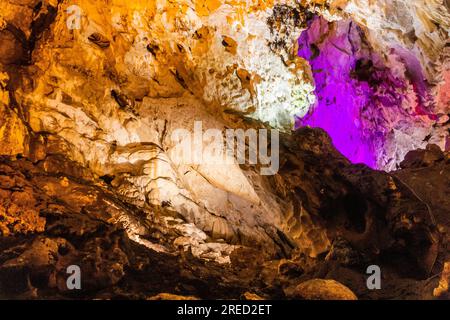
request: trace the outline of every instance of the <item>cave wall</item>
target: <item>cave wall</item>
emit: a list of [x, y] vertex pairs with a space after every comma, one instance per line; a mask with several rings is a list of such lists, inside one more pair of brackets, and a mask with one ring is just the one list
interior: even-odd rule
[[[308, 35], [310, 23], [334, 24], [343, 38], [349, 25], [365, 51], [357, 54], [376, 56], [376, 66], [390, 70], [388, 78], [397, 86], [397, 76], [403, 80], [401, 94], [410, 94], [414, 82], [406, 76], [405, 62], [398, 63], [399, 55], [383, 53], [399, 45], [417, 58], [427, 78], [426, 91], [439, 98], [437, 104], [423, 106], [428, 113], [398, 129], [397, 124], [409, 118], [386, 108], [387, 120], [378, 127], [389, 132], [393, 128], [408, 136], [401, 151], [390, 152], [399, 140], [391, 139], [392, 145], [377, 143], [372, 148], [383, 149], [382, 157], [372, 160], [371, 166], [392, 169], [406, 152], [425, 143], [419, 140], [427, 136], [435, 123], [445, 124], [445, 115], [448, 111], [448, 53], [445, 46], [448, 17], [444, 7], [435, 1], [406, 10], [393, 10], [386, 2], [342, 1], [136, 1], [114, 0], [105, 5], [103, 1], [87, 0], [78, 1], [80, 27], [72, 29], [76, 13], [67, 11], [74, 3], [61, 0], [5, 0], [0, 2], [0, 150], [2, 157], [2, 216], [7, 218], [0, 224], [2, 235], [43, 237], [29, 242], [31, 252], [16, 250], [18, 257], [1, 256], [3, 272], [27, 267], [20, 259], [40, 250], [42, 242], [57, 251], [56, 237], [63, 238], [83, 254], [87, 254], [117, 226], [126, 230], [113, 246], [129, 257], [140, 250], [122, 243], [130, 239], [171, 261], [181, 247], [197, 258], [229, 265], [234, 250], [252, 248], [271, 258], [288, 257], [295, 251], [314, 259], [331, 252], [337, 238], [343, 237], [369, 260], [405, 254], [417, 272], [414, 276], [424, 278], [434, 270], [439, 244], [438, 231], [426, 205], [409, 189], [389, 174], [353, 165], [336, 150], [325, 132], [304, 127], [291, 134], [295, 118], [313, 114], [319, 102], [317, 72], [309, 54], [299, 58], [299, 38]], [[277, 128], [281, 130], [280, 172], [273, 176], [261, 176], [257, 167], [233, 163], [222, 166], [204, 164], [196, 166], [176, 157], [171, 134], [178, 129], [193, 130], [195, 121], [202, 121], [204, 128]], [[409, 22], [388, 23], [399, 18], [387, 16], [384, 12], [409, 12], [419, 22], [414, 27], [417, 39], [412, 45], [410, 30], [402, 31]], [[116, 284], [126, 273], [119, 269], [117, 274], [99, 287]], [[428, 140], [443, 145], [442, 126]], [[82, 242], [84, 214], [90, 227], [89, 239]], [[355, 219], [350, 213], [352, 200], [363, 204]], [[438, 157], [426, 165], [447, 159], [435, 149]], [[39, 208], [29, 211], [20, 209], [40, 203]], [[371, 108], [383, 108], [388, 105], [381, 102]], [[41, 264], [52, 268], [56, 261]]]
[[[312, 111], [322, 98], [315, 82], [316, 70], [311, 71], [311, 62], [297, 58], [297, 40], [313, 15], [320, 15], [338, 25], [345, 19], [353, 19], [371, 49], [365, 55], [373, 56], [378, 67], [390, 69], [385, 88], [372, 88], [373, 94], [360, 93], [368, 99], [390, 99], [394, 101], [367, 107], [367, 113], [359, 112], [357, 122], [361, 122], [362, 130], [373, 132], [362, 136], [361, 148], [376, 149], [365, 153], [378, 153], [365, 162], [374, 167], [390, 170], [395, 169], [408, 151], [432, 142], [445, 149], [448, 135], [447, 122], [449, 103], [448, 92], [448, 9], [443, 1], [415, 1], [411, 3], [400, 1], [301, 1], [265, 1], [245, 2], [196, 1], [192, 2], [139, 1], [129, 4], [122, 1], [113, 2], [109, 7], [102, 7], [95, 1], [79, 1], [80, 29], [70, 30], [67, 25], [78, 13], [66, 11], [73, 4], [66, 1], [24, 1], [2, 1], [2, 101], [8, 106], [13, 85], [26, 88], [27, 92], [15, 94], [11, 103], [21, 105], [25, 99], [39, 111], [35, 113], [28, 107], [5, 118], [3, 128], [12, 127], [11, 134], [5, 128], [3, 149], [12, 154], [28, 152], [26, 129], [17, 117], [32, 116], [28, 121], [33, 131], [57, 132], [47, 114], [41, 117], [42, 108], [36, 108], [38, 104], [54, 105], [67, 96], [77, 100], [73, 91], [77, 90], [78, 102], [87, 105], [88, 113], [108, 114], [112, 106], [117, 106], [113, 96], [120, 95], [121, 105], [136, 109], [144, 98], [179, 97], [186, 94], [193, 96], [213, 110], [241, 113], [283, 130], [291, 130], [295, 116], [301, 118]], [[128, 131], [122, 137], [108, 136], [106, 144], [117, 140], [122, 145], [140, 134], [130, 133], [133, 129], [116, 124], [101, 124], [114, 128], [115, 133]], [[92, 144], [92, 140], [77, 147], [78, 157], [94, 163], [103, 155], [84, 151], [82, 146]], [[87, 96], [80, 90], [89, 79], [97, 79], [98, 93]], [[14, 66], [32, 64], [26, 71], [32, 75], [23, 78]], [[72, 78], [64, 87], [45, 79]], [[402, 105], [399, 111], [384, 111], [391, 104]], [[62, 135], [77, 135], [66, 128]], [[374, 115], [376, 109], [383, 109], [382, 115]], [[36, 74], [40, 81], [30, 81]], [[405, 88], [393, 90], [398, 84]], [[49, 104], [42, 99], [55, 100]], [[101, 109], [96, 103], [103, 100]], [[89, 127], [87, 119], [80, 119]], [[55, 84], [59, 89], [51, 92]]]
[[432, 85], [427, 81], [421, 64], [414, 54], [398, 44], [383, 53], [378, 53], [367, 38], [366, 32], [352, 20], [344, 20], [329, 22], [322, 18], [315, 18], [299, 39], [299, 56], [308, 60], [312, 70], [316, 88], [317, 103], [310, 110], [308, 115], [298, 119], [297, 126], [308, 125], [323, 128], [329, 133], [336, 147], [354, 163], [364, 163], [373, 168], [395, 170], [410, 150], [424, 147], [429, 143], [435, 143], [445, 150], [448, 133], [448, 103], [442, 105], [440, 98], [432, 93]]
[[[192, 228], [201, 234], [205, 232], [214, 240], [224, 239], [229, 243], [265, 245], [268, 252], [277, 253], [286, 241], [280, 240], [276, 230], [292, 229], [291, 236], [295, 242], [307, 241], [310, 254], [315, 255], [328, 248], [329, 242], [320, 226], [306, 235], [312, 225], [291, 227], [301, 222], [296, 218], [288, 222], [283, 217], [290, 204], [282, 201], [267, 188], [268, 182], [257, 174], [255, 169], [241, 169], [236, 163], [220, 167], [207, 164], [193, 167], [182, 161], [174, 164], [172, 133], [178, 129], [194, 130], [194, 121], [202, 121], [205, 128], [248, 127], [259, 128], [258, 124], [248, 124], [235, 113], [245, 114], [279, 128], [292, 127], [294, 113], [307, 111], [313, 98], [311, 79], [304, 79], [300, 58], [289, 62], [289, 57], [296, 58], [295, 51], [290, 52], [300, 34], [299, 17], [293, 17], [288, 28], [281, 23], [290, 10], [272, 17], [270, 25], [266, 23], [272, 12], [263, 3], [252, 5], [239, 2], [231, 4], [200, 1], [194, 3], [141, 1], [133, 2], [117, 1], [106, 7], [95, 1], [82, 1], [77, 4], [80, 9], [80, 29], [70, 29], [67, 25], [73, 17], [67, 10], [72, 4], [66, 1], [46, 2], [32, 1], [22, 4], [3, 2], [4, 40], [2, 46], [6, 51], [2, 63], [4, 79], [4, 108], [11, 114], [4, 122], [3, 154], [20, 155], [45, 164], [53, 155], [63, 155], [107, 180], [117, 192], [139, 207], [162, 205], [169, 207], [183, 219], [180, 228]], [[196, 237], [180, 237], [178, 245], [195, 246], [204, 243], [204, 236]], [[216, 242], [215, 246], [204, 245], [204, 250], [227, 250], [229, 245]], [[275, 51], [269, 50], [272, 42], [281, 42]], [[133, 232], [132, 238], [140, 238]]]
[[[135, 204], [144, 207], [149, 204], [167, 204], [189, 222], [219, 239], [223, 238], [233, 242], [279, 242], [267, 229], [271, 225], [282, 230], [293, 230], [290, 235], [299, 245], [306, 240], [314, 255], [326, 250], [330, 243], [322, 230], [303, 236], [311, 227], [306, 224], [293, 228], [301, 219], [286, 220], [285, 215], [292, 203], [282, 201], [268, 189], [266, 180], [234, 163], [221, 168], [205, 164], [193, 168], [186, 163], [174, 163], [172, 132], [180, 128], [192, 131], [194, 120], [203, 120], [205, 128], [252, 127], [235, 114], [245, 115], [285, 131], [293, 126], [294, 115], [301, 117], [314, 110], [314, 86], [318, 86], [313, 63], [297, 56], [298, 39], [314, 15], [322, 15], [337, 26], [337, 34], [345, 38], [348, 20], [340, 20], [348, 14], [361, 23], [359, 27], [352, 23], [348, 37], [355, 37], [372, 57], [378, 55], [376, 63], [386, 69], [392, 56], [383, 57], [376, 49], [386, 45], [383, 39], [370, 39], [374, 24], [361, 20], [359, 10], [373, 8], [362, 2], [329, 4], [308, 2], [297, 4], [288, 1], [272, 2], [233, 2], [201, 1], [172, 3], [164, 1], [114, 1], [108, 6], [99, 5], [98, 1], [85, 0], [78, 3], [79, 18], [69, 10], [72, 3], [65, 1], [30, 1], [2, 1], [2, 118], [2, 154], [29, 156], [34, 162], [45, 161], [49, 155], [61, 154], [87, 168], [100, 177], [105, 177], [116, 190]], [[370, 152], [398, 147], [402, 150], [373, 159], [372, 167], [393, 167], [409, 149], [422, 145], [421, 137], [427, 135], [418, 123], [407, 123], [405, 130], [398, 131], [407, 137], [404, 149], [395, 138], [392, 147], [374, 139]], [[392, 127], [405, 121], [395, 110], [387, 110], [383, 102], [369, 106], [366, 117], [373, 121], [373, 109], [382, 109], [381, 114], [388, 114], [388, 120], [374, 128], [362, 123], [363, 131], [383, 131], [382, 137], [392, 133]], [[420, 48], [430, 59], [439, 60], [428, 42], [417, 42]], [[385, 89], [398, 85], [396, 76], [404, 76], [400, 65]], [[390, 8], [379, 1], [372, 16]], [[386, 36], [394, 43], [407, 41], [390, 37], [394, 32], [390, 28]], [[74, 17], [80, 19], [78, 28], [68, 28]], [[412, 85], [408, 81], [403, 89], [406, 96]], [[436, 32], [439, 36], [447, 26], [443, 23]], [[328, 25], [325, 19], [313, 22]], [[394, 97], [393, 104], [403, 103]], [[367, 37], [370, 44], [361, 44]], [[379, 18], [380, 27], [384, 27], [383, 20]], [[433, 12], [441, 8], [435, 5]]]

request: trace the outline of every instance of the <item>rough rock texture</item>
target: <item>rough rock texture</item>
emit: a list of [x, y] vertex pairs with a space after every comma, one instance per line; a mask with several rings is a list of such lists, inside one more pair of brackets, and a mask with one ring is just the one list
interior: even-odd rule
[[354, 163], [364, 163], [373, 168], [382, 168], [388, 170], [395, 170], [409, 150], [425, 147], [429, 143], [435, 143], [445, 150], [449, 127], [447, 121], [450, 102], [441, 104], [431, 93], [431, 87], [425, 79], [419, 60], [409, 51], [402, 47], [394, 47], [382, 55], [376, 51], [362, 28], [353, 21], [348, 19], [329, 23], [323, 18], [316, 18], [309, 23], [308, 28], [299, 39], [299, 55], [310, 62], [316, 85], [317, 104], [310, 111], [308, 116], [298, 120], [297, 125], [308, 125], [325, 129], [331, 136], [336, 147]]
[[[441, 236], [448, 233], [447, 209], [441, 202], [430, 200], [434, 212], [444, 212], [442, 216], [435, 216], [436, 224], [444, 226], [439, 232], [430, 220], [427, 204], [410, 186], [406, 187], [393, 176], [375, 172], [371, 175], [360, 174], [361, 168], [350, 165], [332, 149], [326, 135], [318, 131], [299, 132], [289, 146], [301, 150], [297, 156], [285, 149], [282, 174], [273, 178], [275, 191], [295, 200], [287, 221], [292, 227], [287, 229], [278, 247], [279, 255], [287, 257], [280, 260], [270, 255], [269, 242], [262, 250], [253, 244], [237, 245], [228, 253], [223, 242], [221, 252], [208, 235], [198, 237], [213, 250], [201, 251], [202, 241], [193, 244], [196, 236], [183, 219], [173, 218], [174, 212], [167, 207], [153, 206], [146, 210], [135, 206], [102, 181], [92, 176], [88, 171], [58, 156], [51, 156], [37, 164], [22, 159], [16, 160], [2, 159], [1, 174], [3, 199], [2, 212], [31, 202], [39, 204], [34, 215], [19, 209], [18, 220], [27, 222], [31, 217], [40, 221], [39, 229], [29, 224], [22, 225], [2, 219], [2, 230], [9, 230], [2, 237], [0, 263], [1, 291], [3, 297], [29, 298], [46, 297], [73, 298], [145, 298], [164, 292], [207, 298], [240, 298], [250, 290], [261, 297], [269, 298], [296, 297], [292, 292], [300, 283], [314, 278], [335, 279], [347, 286], [360, 298], [431, 298], [433, 289], [438, 287], [439, 276], [428, 280], [420, 280], [439, 272], [443, 261], [448, 261], [448, 238]], [[389, 287], [377, 293], [365, 289], [364, 267], [374, 263], [381, 265]], [[68, 291], [65, 285], [66, 267], [73, 264], [79, 265], [83, 271], [82, 292]], [[313, 249], [324, 243], [321, 226], [326, 226], [328, 238], [334, 243], [326, 254], [313, 258]], [[320, 180], [312, 179], [307, 183], [298, 183], [301, 172], [312, 177], [319, 167], [321, 172], [341, 172]], [[449, 161], [442, 158], [421, 171], [428, 177], [420, 177], [424, 182], [437, 166], [449, 167]], [[447, 180], [435, 179], [436, 187], [445, 196]], [[187, 251], [177, 243], [181, 237], [190, 240], [191, 249]], [[319, 159], [328, 159], [333, 155], [337, 157], [336, 164], [318, 163]], [[229, 264], [217, 264], [222, 259], [228, 256]], [[294, 242], [302, 243], [311, 238], [309, 243], [296, 247]], [[321, 190], [330, 196], [323, 198], [319, 196]], [[287, 242], [289, 234], [298, 236]], [[297, 187], [289, 187], [292, 183], [297, 183]], [[366, 208], [365, 213], [356, 208]]]
[[311, 300], [357, 300], [357, 298], [351, 290], [345, 286], [333, 280], [312, 279], [308, 281], [304, 282], [297, 286], [294, 294], [294, 298], [300, 299]]
[[[408, 154], [400, 172], [387, 173], [352, 164], [337, 151], [325, 131], [305, 127], [291, 133], [295, 115], [301, 117], [313, 110], [318, 81], [314, 74], [314, 64], [298, 56], [298, 39], [313, 20], [328, 25], [327, 21], [312, 17], [320, 15], [340, 28], [350, 26], [349, 17], [360, 23], [351, 33], [366, 32], [371, 54], [380, 54], [379, 63], [389, 65], [390, 58], [381, 56], [382, 51], [406, 40], [380, 16], [378, 26], [361, 18], [363, 9], [381, 10], [384, 1], [369, 5], [363, 1], [217, 1], [213, 0], [159, 1], [78, 1], [76, 11], [67, 11], [73, 3], [63, 0], [2, 0], [0, 10], [0, 298], [113, 298], [158, 299], [189, 297], [206, 298], [291, 298], [299, 284], [312, 279], [335, 279], [352, 290], [358, 298], [429, 298], [445, 296], [438, 287], [445, 288], [444, 266], [448, 259], [448, 155], [435, 146]], [[196, 121], [202, 121], [202, 129], [258, 129], [274, 127], [280, 129], [280, 170], [273, 176], [260, 175], [260, 165], [231, 163], [214, 165], [213, 142], [206, 142], [208, 162], [193, 165], [185, 155], [179, 155], [173, 136], [183, 128], [185, 134], [193, 133]], [[427, 106], [432, 114], [448, 111], [448, 52], [437, 55], [435, 51], [444, 48], [447, 16], [443, 6], [426, 4], [425, 12], [419, 2], [412, 12], [421, 17], [416, 28], [419, 60], [423, 66], [433, 61], [432, 69], [426, 69], [431, 95], [439, 100], [435, 107]], [[365, 285], [365, 267], [373, 263], [381, 265], [387, 288], [378, 292], [368, 291]], [[82, 291], [69, 291], [66, 286], [66, 266], [78, 264], [82, 271]], [[447, 129], [444, 114], [425, 125], [427, 130], [438, 122], [437, 133]], [[427, 141], [404, 147], [395, 158], [379, 165], [397, 164], [405, 152]], [[400, 106], [385, 110], [388, 119], [395, 118]], [[407, 85], [414, 86], [403, 69], [398, 72]], [[380, 25], [383, 29], [380, 39], [372, 35]], [[385, 108], [383, 102], [371, 106]]]
[[413, 52], [420, 61], [430, 82], [440, 81], [436, 68], [442, 60], [443, 49], [448, 45], [449, 38], [450, 20], [449, 6], [447, 1], [437, 0], [419, 0], [407, 1], [397, 0], [393, 1], [387, 0], [372, 1], [368, 0], [357, 0], [353, 1], [343, 0], [332, 1], [332, 5], [341, 8], [354, 19], [367, 27], [369, 31], [370, 42], [376, 44], [379, 50], [401, 46]]

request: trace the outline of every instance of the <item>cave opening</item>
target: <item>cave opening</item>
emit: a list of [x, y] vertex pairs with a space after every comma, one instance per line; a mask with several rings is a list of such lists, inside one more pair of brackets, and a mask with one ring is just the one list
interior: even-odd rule
[[417, 117], [423, 117], [432, 120], [433, 114], [429, 112], [430, 98], [426, 81], [420, 63], [412, 53], [402, 47], [392, 48], [382, 55], [373, 49], [359, 25], [350, 19], [330, 22], [320, 16], [316, 16], [308, 22], [307, 28], [301, 35], [298, 41], [299, 48], [298, 55], [310, 64], [315, 86], [316, 103], [305, 116], [296, 118], [296, 128], [307, 126], [322, 128], [329, 134], [335, 147], [353, 163], [363, 163], [374, 169], [394, 169], [402, 157], [385, 151], [396, 143], [396, 126], [399, 121], [405, 122], [407, 126], [414, 126]]

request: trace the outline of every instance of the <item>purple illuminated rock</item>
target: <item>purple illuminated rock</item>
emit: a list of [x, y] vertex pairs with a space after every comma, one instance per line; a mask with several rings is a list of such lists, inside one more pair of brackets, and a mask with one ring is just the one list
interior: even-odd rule
[[361, 28], [351, 20], [329, 22], [317, 16], [310, 23], [299, 39], [299, 55], [310, 63], [315, 82], [317, 101], [315, 106], [303, 119], [297, 119], [297, 127], [308, 125], [322, 128], [329, 133], [337, 149], [354, 163], [363, 163], [372, 168], [394, 169], [408, 151], [422, 145], [437, 117], [432, 112], [432, 99], [419, 62], [412, 52], [400, 47], [388, 49], [385, 59], [369, 45]]

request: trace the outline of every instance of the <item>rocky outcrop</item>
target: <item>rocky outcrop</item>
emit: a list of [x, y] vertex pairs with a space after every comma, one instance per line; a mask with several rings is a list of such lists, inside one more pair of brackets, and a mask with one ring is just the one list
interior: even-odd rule
[[295, 292], [294, 297], [298, 299], [311, 300], [357, 300], [357, 298], [351, 290], [345, 286], [333, 280], [312, 279], [301, 284], [297, 287]]
[[442, 271], [441, 279], [440, 279], [438, 287], [434, 288], [433, 295], [436, 297], [444, 299], [449, 299], [449, 292], [450, 272], [450, 265], [448, 262], [444, 264], [444, 267]]
[[[9, 195], [2, 198], [2, 253], [0, 260], [1, 290], [3, 297], [74, 297], [78, 295], [65, 287], [68, 265], [79, 265], [83, 272], [81, 297], [146, 297], [162, 292], [169, 292], [211, 298], [204, 288], [217, 283], [228, 283], [214, 297], [238, 297], [250, 290], [261, 297], [290, 297], [292, 288], [309, 279], [328, 275], [366, 296], [365, 277], [349, 282], [348, 273], [353, 274], [368, 264], [377, 263], [400, 279], [425, 278], [446, 260], [448, 240], [441, 241], [428, 210], [428, 204], [417, 195], [418, 190], [393, 176], [375, 172], [363, 172], [351, 165], [333, 149], [323, 132], [311, 130], [296, 133], [296, 144], [287, 139], [285, 148], [294, 147], [302, 150], [297, 158], [286, 149], [281, 174], [272, 178], [274, 191], [285, 199], [292, 199], [291, 212], [287, 211], [286, 221], [277, 252], [287, 258], [279, 262], [270, 252], [270, 240], [259, 247], [253, 243], [229, 244], [225, 241], [218, 242], [185, 220], [169, 207], [154, 205], [146, 209], [137, 206], [87, 170], [59, 156], [49, 156], [44, 160], [35, 164], [23, 159], [16, 160], [2, 159], [0, 190]], [[319, 159], [329, 159], [336, 156], [336, 167], [330, 168], [333, 163], [321, 164]], [[433, 213], [439, 210], [446, 212], [439, 202], [430, 201], [433, 205]], [[428, 170], [432, 170], [434, 165], [449, 167], [445, 159], [439, 159]], [[314, 170], [319, 168], [326, 177], [314, 178]], [[436, 225], [445, 225], [445, 214], [436, 221]], [[301, 172], [311, 177], [309, 181], [302, 181]], [[205, 275], [218, 279], [205, 282]], [[436, 187], [444, 191], [443, 180]], [[157, 273], [158, 279], [148, 276]], [[219, 264], [228, 261], [228, 267]], [[326, 257], [317, 254], [327, 252]]]
[[428, 143], [438, 144], [444, 151], [448, 134], [447, 115], [450, 103], [440, 104], [432, 94], [419, 61], [415, 56], [403, 47], [394, 47], [387, 53], [379, 54], [363, 29], [352, 20], [348, 19], [330, 22], [316, 16], [309, 24], [307, 29], [299, 39], [299, 55], [308, 60], [311, 66], [316, 86], [317, 104], [310, 110], [308, 115], [297, 120], [297, 126], [308, 125], [322, 128], [330, 134], [336, 147], [354, 163], [364, 163], [373, 168], [382, 168], [389, 171], [396, 169], [409, 150], [425, 147]]
[[[400, 279], [382, 297], [400, 298], [404, 283], [414, 282], [416, 296], [429, 298], [432, 291], [424, 281], [448, 260], [446, 235], [448, 206], [430, 196], [434, 187], [447, 193], [448, 154], [442, 152], [447, 128], [447, 54], [434, 54], [445, 47], [446, 13], [436, 1], [406, 10], [415, 22], [416, 40], [407, 23], [395, 15], [387, 23], [379, 11], [389, 8], [384, 1], [369, 5], [364, 1], [214, 1], [111, 1], [102, 7], [94, 0], [77, 1], [76, 6], [66, 1], [8, 0], [0, 4], [0, 298], [118, 298], [159, 299], [188, 297], [265, 299], [290, 297], [299, 284], [312, 279], [334, 279], [349, 287], [360, 298], [377, 298], [375, 293], [367, 292], [362, 279], [367, 264], [380, 264], [393, 279]], [[414, 84], [425, 84], [438, 103], [428, 107], [428, 121], [408, 122], [396, 112], [412, 105], [397, 104], [390, 110], [383, 101], [369, 106], [382, 109], [376, 124], [388, 131], [398, 125], [417, 147], [433, 142], [441, 144], [407, 155], [400, 171], [388, 173], [353, 164], [336, 150], [324, 130], [305, 127], [291, 133], [295, 115], [301, 118], [314, 111], [319, 82], [313, 60], [320, 60], [338, 35], [357, 43], [359, 67], [352, 74], [359, 86], [383, 80], [384, 73], [374, 72], [374, 68], [394, 69], [387, 87], [402, 84], [388, 95], [420, 91]], [[240, 163], [227, 153], [227, 163], [218, 162], [214, 137], [203, 140], [202, 161], [198, 163], [178, 147], [201, 131], [215, 129], [221, 138], [226, 129], [262, 130], [280, 129], [266, 141], [280, 149], [275, 172], [261, 175], [262, 164]], [[391, 55], [384, 57], [381, 52], [398, 44], [412, 45], [422, 54], [417, 64], [436, 63], [426, 70], [428, 83], [417, 81]], [[309, 34], [311, 28], [336, 28], [321, 35], [320, 43], [308, 43], [311, 55], [301, 57], [301, 36]], [[67, 268], [73, 264], [82, 268], [82, 291], [71, 291], [66, 287]], [[398, 152], [386, 152], [391, 170], [412, 147], [407, 144]], [[364, 54], [380, 57], [371, 69], [370, 60], [360, 60]], [[384, 28], [381, 37], [374, 37], [375, 20]], [[374, 10], [373, 20], [361, 19], [368, 9]], [[419, 136], [403, 130], [412, 123], [411, 132], [424, 127]], [[408, 31], [408, 40], [397, 31]], [[441, 81], [431, 79], [435, 71]], [[395, 138], [390, 146], [401, 146]], [[424, 183], [434, 178], [432, 187]], [[245, 153], [253, 149], [249, 142]]]
[[[2, 197], [2, 215], [0, 221], [2, 235], [0, 261], [0, 297], [5, 298], [109, 298], [114, 297], [143, 298], [163, 292], [200, 295], [205, 298], [209, 280], [200, 279], [210, 279], [216, 288], [217, 297], [231, 297], [250, 288], [249, 284], [239, 285], [240, 281], [214, 262], [204, 264], [212, 254], [226, 243], [209, 247], [209, 242], [201, 242], [196, 250], [207, 257], [193, 257], [194, 248], [185, 252], [182, 247], [177, 246], [177, 239], [184, 237], [194, 241], [195, 235], [183, 232], [196, 231], [194, 226], [187, 225], [162, 208], [155, 208], [152, 215], [128, 203], [118, 194], [108, 189], [105, 183], [91, 178], [80, 168], [73, 163], [48, 159], [37, 166], [25, 160], [12, 161], [1, 158], [1, 182], [0, 189], [2, 193], [11, 192], [8, 197]], [[81, 291], [70, 291], [66, 285], [67, 267], [75, 265], [81, 269]], [[71, 169], [63, 169], [67, 164]], [[226, 285], [230, 281], [235, 284]]]
[[[308, 220], [302, 221], [302, 213], [308, 213], [313, 221], [313, 226], [326, 225], [328, 238], [335, 239], [340, 236], [351, 242], [353, 247], [365, 248], [370, 255], [376, 252], [381, 255], [393, 251], [409, 251], [411, 257], [415, 256], [418, 261], [412, 262], [424, 275], [430, 272], [436, 258], [439, 239], [434, 219], [427, 205], [417, 197], [413, 191], [392, 175], [377, 171], [373, 171], [364, 166], [349, 165], [348, 161], [337, 153], [331, 145], [329, 138], [324, 132], [304, 128], [296, 132], [293, 139], [287, 146], [287, 150], [282, 152], [280, 172], [283, 177], [281, 192], [292, 193], [294, 198], [294, 210], [301, 210], [294, 217], [300, 216], [300, 227], [308, 224]], [[419, 251], [425, 254], [418, 257]], [[409, 243], [405, 247], [402, 243]]]

